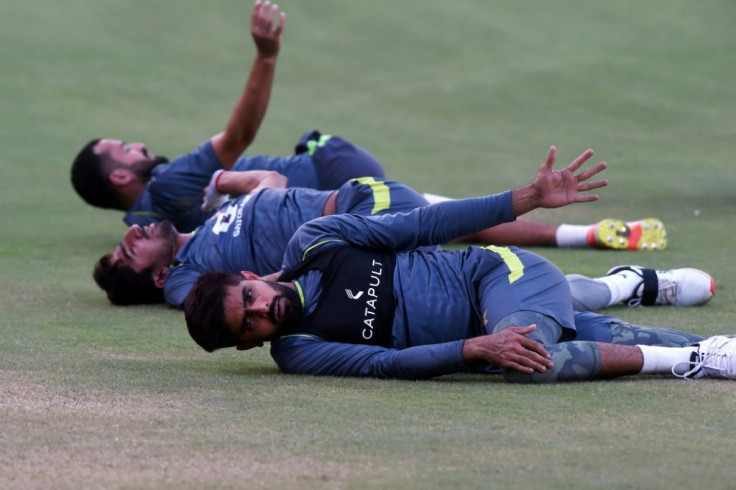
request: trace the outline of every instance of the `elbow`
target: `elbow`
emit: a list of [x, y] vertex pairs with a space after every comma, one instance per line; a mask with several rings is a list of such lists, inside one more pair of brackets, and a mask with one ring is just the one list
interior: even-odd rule
[[275, 187], [284, 188], [288, 187], [288, 178], [284, 175], [276, 171], [268, 171], [268, 172], [264, 180], [268, 182], [270, 187]]

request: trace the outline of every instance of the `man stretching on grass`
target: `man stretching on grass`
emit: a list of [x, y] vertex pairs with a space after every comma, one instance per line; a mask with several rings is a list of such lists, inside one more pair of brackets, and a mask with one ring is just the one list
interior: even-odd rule
[[[91, 205], [125, 211], [125, 223], [143, 226], [169, 219], [180, 233], [192, 231], [212, 215], [218, 195], [239, 195], [264, 187], [306, 187], [320, 189], [337, 189], [351, 178], [371, 176], [384, 177], [383, 168], [375, 158], [362, 148], [336, 136], [323, 135], [316, 131], [306, 132], [297, 144], [296, 155], [289, 157], [241, 156], [254, 139], [267, 110], [285, 18], [275, 5], [258, 0], [255, 5], [251, 20], [251, 33], [257, 48], [257, 54], [248, 81], [224, 131], [214, 136], [192, 152], [167, 163], [165, 158], [149, 152], [143, 144], [110, 139], [92, 140], [79, 152], [72, 166], [72, 184], [79, 195]], [[562, 225], [523, 220], [505, 224], [467, 239], [477, 243], [512, 244], [523, 246], [596, 247], [629, 250], [665, 249], [667, 243], [666, 230], [660, 220], [650, 218], [634, 222], [607, 219], [593, 225]], [[202, 189], [209, 186], [208, 201], [202, 210]]]
[[241, 156], [254, 139], [267, 110], [286, 16], [267, 0], [255, 2], [251, 20], [251, 32], [257, 51], [247, 84], [231, 115], [224, 132], [214, 135], [195, 150], [168, 163], [165, 157], [156, 156], [140, 143], [127, 143], [111, 139], [95, 139], [86, 144], [74, 160], [71, 172], [72, 184], [79, 195], [92, 206], [126, 211], [124, 221], [130, 225], [137, 224], [142, 226], [168, 219], [182, 232], [188, 232], [200, 225], [214, 213], [201, 210], [203, 192], [214, 172], [223, 169], [240, 170], [236, 184], [227, 175], [220, 176], [220, 183], [242, 194], [260, 186], [295, 186], [325, 189], [335, 189], [351, 178], [367, 176], [384, 177], [381, 164], [365, 150], [341, 138], [308, 130], [297, 143], [296, 155], [288, 157]]
[[271, 282], [248, 272], [241, 276], [210, 272], [199, 277], [185, 304], [186, 323], [193, 339], [207, 351], [233, 346], [247, 350], [271, 340], [271, 353], [281, 371], [292, 373], [418, 379], [477, 369], [500, 368], [508, 382], [549, 382], [593, 379], [641, 373], [674, 373], [681, 376], [734, 377], [736, 340], [720, 337], [706, 339], [674, 331], [636, 328], [612, 318], [589, 314], [574, 314], [569, 289], [562, 273], [546, 259], [521, 249], [492, 246], [461, 251], [418, 251], [416, 247], [437, 244], [514, 218], [538, 207], [555, 208], [572, 203], [596, 200], [598, 196], [579, 193], [608, 185], [606, 181], [585, 182], [605, 168], [605, 162], [575, 173], [592, 154], [590, 149], [563, 170], [553, 170], [556, 152], [554, 147], [531, 184], [498, 195], [435, 204], [406, 213], [373, 217], [338, 215], [320, 218], [301, 226], [288, 245], [281, 274]]
[[[392, 181], [370, 178], [350, 180], [337, 191], [318, 191], [304, 188], [266, 189], [237, 198], [224, 205], [214, 217], [190, 234], [182, 234], [168, 221], [141, 227], [133, 224], [112, 253], [102, 256], [95, 265], [94, 278], [113, 303], [121, 305], [165, 302], [174, 307], [182, 307], [186, 296], [199, 274], [208, 271], [225, 271], [235, 273], [245, 270], [265, 275], [279, 270], [288, 241], [301, 225], [318, 217], [342, 213], [373, 215], [408, 211], [427, 204], [423, 197], [405, 185]], [[576, 307], [582, 310], [594, 310], [623, 301], [633, 304], [668, 304], [687, 306], [706, 303], [712, 296], [715, 286], [708, 274], [694, 269], [678, 269], [670, 271], [655, 271], [638, 267], [621, 266], [606, 277], [594, 280], [579, 275], [569, 276]], [[473, 242], [484, 234], [494, 232], [492, 227], [473, 236]]]
[[422, 196], [406, 186], [397, 182], [368, 177], [350, 181], [335, 191], [320, 191], [306, 188], [266, 189], [240, 197], [224, 205], [214, 217], [190, 234], [181, 234], [167, 221], [142, 227], [133, 224], [113, 252], [100, 258], [95, 266], [94, 277], [99, 286], [106, 291], [111, 302], [122, 305], [140, 303], [152, 303], [165, 301], [171, 306], [182, 307], [186, 295], [200, 273], [210, 270], [222, 270], [236, 272], [244, 269], [253, 270], [265, 275], [279, 270], [286, 246], [290, 238], [303, 223], [319, 217], [337, 213], [372, 214], [407, 211], [426, 204]]

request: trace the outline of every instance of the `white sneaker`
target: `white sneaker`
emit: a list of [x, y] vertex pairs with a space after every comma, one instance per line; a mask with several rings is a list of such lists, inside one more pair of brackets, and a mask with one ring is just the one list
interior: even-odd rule
[[[676, 377], [697, 379], [702, 378], [715, 378], [736, 379], [736, 338], [724, 336], [714, 336], [699, 342], [697, 350], [690, 362], [679, 363], [672, 367], [672, 372]], [[683, 374], [677, 374], [677, 368], [685, 365], [692, 368]]]
[[669, 270], [655, 270], [633, 265], [624, 265], [615, 267], [608, 271], [606, 275], [621, 274], [635, 274], [641, 277], [641, 282], [633, 291], [632, 296], [623, 302], [629, 306], [671, 305], [676, 306], [696, 306], [705, 304], [711, 300], [715, 293], [716, 286], [712, 277], [704, 271], [693, 268], [685, 268]]

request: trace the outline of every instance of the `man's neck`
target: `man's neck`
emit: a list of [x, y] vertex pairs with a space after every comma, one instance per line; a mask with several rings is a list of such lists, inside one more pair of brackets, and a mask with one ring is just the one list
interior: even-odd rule
[[121, 206], [121, 209], [125, 211], [130, 211], [143, 193], [147, 184], [147, 183], [136, 181], [127, 185], [123, 188], [118, 188], [119, 201]]
[[183, 233], [177, 233], [175, 245], [173, 251], [172, 262], [176, 257], [187, 242], [193, 235], [193, 233], [181, 234]]

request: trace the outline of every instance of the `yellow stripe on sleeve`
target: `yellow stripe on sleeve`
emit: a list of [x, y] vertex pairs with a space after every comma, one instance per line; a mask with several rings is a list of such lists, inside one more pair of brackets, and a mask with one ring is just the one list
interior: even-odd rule
[[523, 276], [524, 272], [524, 265], [517, 255], [507, 247], [500, 247], [492, 245], [484, 248], [496, 253], [500, 256], [509, 269], [509, 274], [508, 279], [511, 284]]
[[313, 245], [304, 251], [302, 256], [302, 260], [305, 260], [307, 255], [314, 249], [327, 243], [334, 242], [344, 242], [344, 240], [335, 239], [331, 239], [329, 240], [325, 240], [321, 242], [319, 242]]
[[306, 306], [305, 305], [305, 301], [303, 291], [301, 286], [298, 281], [292, 281], [295, 286], [297, 290], [300, 300], [302, 307]]
[[370, 186], [373, 193], [374, 201], [374, 206], [370, 214], [375, 214], [390, 207], [391, 203], [390, 189], [383, 181], [377, 181], [372, 177], [363, 177], [354, 179], [359, 183]]

